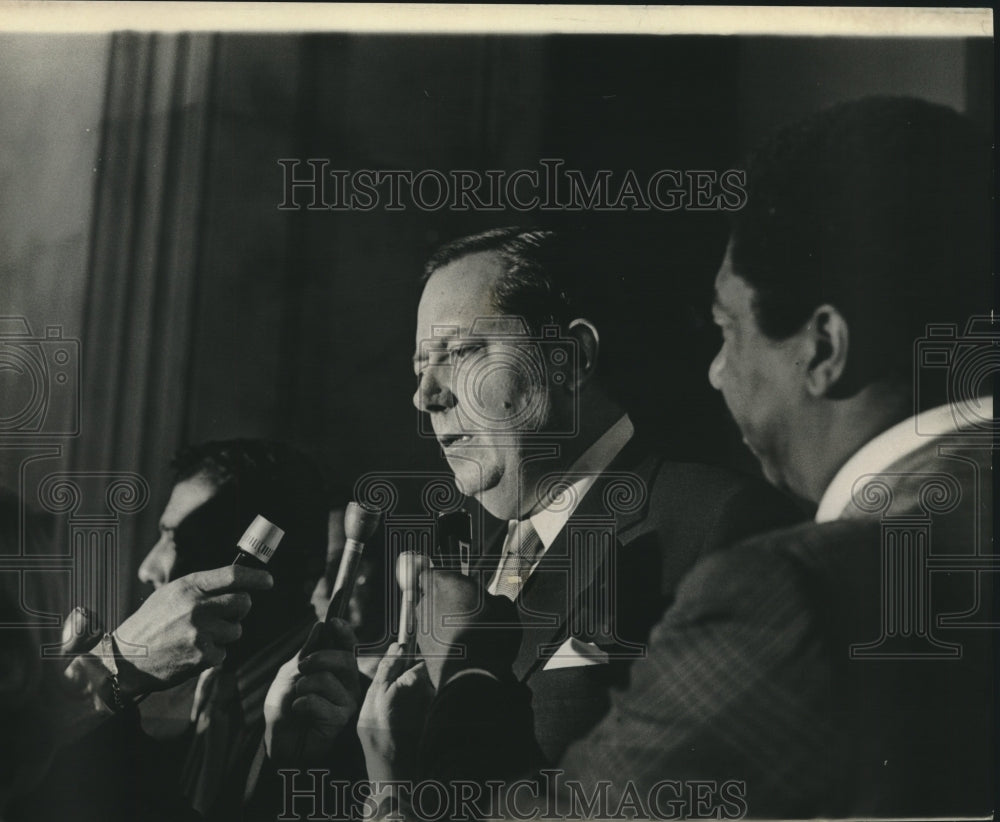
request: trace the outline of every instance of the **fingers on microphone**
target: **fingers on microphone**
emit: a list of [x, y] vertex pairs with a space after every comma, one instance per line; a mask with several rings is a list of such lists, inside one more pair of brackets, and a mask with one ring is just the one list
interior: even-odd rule
[[299, 656], [303, 658], [307, 657], [311, 653], [322, 645], [322, 639], [324, 631], [322, 622], [317, 622], [311, 629], [301, 650]]
[[348, 713], [353, 710], [353, 705], [345, 706], [331, 702], [318, 694], [311, 693], [295, 698], [291, 704], [291, 711], [310, 723], [322, 724], [323, 723], [339, 725], [346, 721]]
[[204, 593], [218, 593], [235, 590], [242, 591], [258, 591], [267, 590], [273, 587], [274, 583], [273, 577], [266, 571], [241, 565], [228, 565], [220, 568], [192, 573], [186, 577], [189, 583]]
[[372, 687], [378, 686], [385, 687], [393, 683], [407, 667], [411, 665], [412, 660], [405, 652], [405, 648], [395, 641], [389, 647], [385, 655], [379, 663], [374, 677], [372, 681]]
[[428, 685], [432, 684], [426, 664], [424, 660], [420, 660], [410, 669], [406, 673], [411, 676], [415, 682], [417, 681], [424, 680]]
[[300, 660], [298, 664], [298, 670], [300, 674], [305, 675], [321, 672], [330, 672], [342, 679], [351, 680], [356, 680], [358, 672], [357, 665], [352, 651], [342, 650], [320, 650], [312, 653]]
[[396, 681], [397, 685], [408, 688], [413, 686], [427, 684], [425, 685], [432, 688], [432, 684], [424, 662], [421, 661], [401, 674]]
[[329, 648], [352, 651], [357, 643], [356, 637], [353, 630], [348, 622], [342, 619], [336, 618], [332, 618], [323, 625], [324, 635], [324, 645]]
[[240, 591], [218, 595], [205, 601], [206, 606], [211, 608], [214, 613], [222, 617], [240, 620], [246, 617], [252, 606], [252, 600], [248, 593]]
[[204, 644], [202, 651], [202, 667], [211, 668], [221, 665], [224, 661], [226, 657], [226, 652], [225, 648], [210, 642]]
[[328, 670], [299, 677], [295, 683], [294, 688], [296, 699], [312, 694], [316, 695], [333, 704], [342, 707], [354, 707], [356, 699], [340, 679]]
[[204, 632], [210, 637], [211, 641], [218, 645], [224, 645], [237, 641], [242, 635], [243, 629], [239, 622], [222, 619], [213, 619], [205, 625]]

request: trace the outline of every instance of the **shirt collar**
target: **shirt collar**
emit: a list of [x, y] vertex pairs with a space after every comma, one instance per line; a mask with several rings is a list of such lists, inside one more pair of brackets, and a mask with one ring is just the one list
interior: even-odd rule
[[[878, 435], [853, 454], [838, 471], [822, 496], [815, 517], [817, 524], [839, 519], [851, 503], [853, 486], [857, 478], [867, 474], [880, 473], [896, 462], [926, 445], [929, 440], [958, 432], [957, 415], [953, 405], [947, 404], [926, 411], [902, 421]], [[992, 417], [993, 412], [992, 396], [982, 397], [983, 414]]]
[[565, 474], [579, 476], [558, 497], [529, 518], [541, 541], [544, 551], [549, 548], [574, 512], [580, 501], [600, 475], [620, 453], [634, 434], [634, 425], [626, 413], [578, 458]]

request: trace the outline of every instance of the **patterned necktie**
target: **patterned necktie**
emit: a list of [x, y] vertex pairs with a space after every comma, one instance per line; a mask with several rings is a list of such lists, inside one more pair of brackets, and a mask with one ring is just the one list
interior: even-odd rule
[[542, 546], [540, 539], [529, 519], [512, 521], [510, 525], [495, 589], [495, 594], [506, 597], [512, 601], [516, 599], [528, 576]]

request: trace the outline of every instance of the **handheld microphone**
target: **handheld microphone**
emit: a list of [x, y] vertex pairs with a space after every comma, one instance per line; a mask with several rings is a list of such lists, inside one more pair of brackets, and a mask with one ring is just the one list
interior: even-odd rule
[[399, 628], [397, 640], [407, 654], [414, 654], [416, 647], [416, 608], [418, 597], [418, 582], [420, 574], [430, 567], [430, 561], [422, 554], [406, 550], [399, 555], [396, 566], [396, 577], [402, 593]]
[[345, 618], [358, 573], [361, 558], [365, 542], [376, 532], [381, 516], [381, 512], [353, 501], [348, 504], [345, 513], [344, 524], [346, 539], [333, 591], [324, 621], [328, 622], [333, 618]]
[[237, 544], [237, 553], [232, 565], [244, 565], [254, 568], [265, 569], [285, 534], [284, 530], [275, 525], [261, 515], [257, 515], [245, 532]]
[[469, 576], [471, 557], [471, 516], [464, 509], [439, 514], [437, 520], [437, 542], [432, 555], [435, 566], [443, 570], [460, 571], [464, 576]]

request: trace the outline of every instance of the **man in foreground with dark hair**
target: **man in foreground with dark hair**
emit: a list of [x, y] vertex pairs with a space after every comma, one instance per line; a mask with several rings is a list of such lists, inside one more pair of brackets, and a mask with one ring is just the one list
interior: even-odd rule
[[[302, 647], [315, 620], [309, 594], [322, 570], [326, 552], [328, 505], [322, 473], [310, 460], [284, 444], [252, 440], [208, 442], [181, 450], [172, 462], [173, 488], [159, 523], [159, 537], [139, 567], [139, 579], [155, 588], [147, 602], [94, 650], [79, 657], [69, 668], [94, 682], [112, 674], [117, 687], [103, 699], [108, 712], [120, 714], [68, 751], [43, 787], [43, 809], [32, 808], [27, 812], [54, 818], [71, 807], [77, 819], [85, 812], [95, 818], [221, 818], [237, 816], [263, 765], [263, 699], [278, 669]], [[219, 627], [217, 639], [198, 635], [189, 654], [201, 654], [198, 664], [180, 666], [184, 648], [158, 648], [165, 634], [185, 631], [178, 585], [210, 575], [269, 576], [260, 570], [232, 566], [238, 541], [258, 513], [286, 532], [267, 567], [273, 583], [240, 607], [241, 622]], [[215, 624], [214, 611], [196, 604], [190, 610], [194, 622]]]
[[[770, 480], [817, 505], [815, 521], [759, 536], [705, 558], [682, 580], [674, 605], [651, 633], [648, 658], [635, 664], [628, 689], [614, 696], [610, 714], [586, 737], [570, 747], [560, 763], [561, 790], [535, 792], [535, 806], [556, 814], [614, 819], [623, 807], [641, 819], [715, 815], [765, 817], [989, 817], [996, 799], [995, 704], [997, 623], [991, 597], [999, 568], [992, 542], [993, 373], [996, 327], [981, 318], [990, 308], [990, 153], [966, 120], [949, 109], [912, 99], [872, 98], [836, 107], [782, 130], [756, 155], [749, 170], [748, 207], [739, 215], [716, 284], [714, 314], [724, 341], [708, 372]], [[434, 633], [419, 638], [437, 692], [416, 771], [401, 775], [448, 780], [481, 773], [494, 755], [468, 733], [469, 723], [494, 724], [510, 735], [530, 739], [532, 705], [508, 675], [510, 659], [486, 649], [502, 647], [483, 626], [449, 627], [443, 617], [467, 611], [468, 595], [449, 572], [433, 570], [421, 581], [434, 613]], [[463, 647], [476, 670], [439, 655]]]
[[[714, 315], [724, 342], [708, 373], [771, 481], [818, 505], [814, 523], [760, 537], [707, 560], [686, 579], [676, 605], [654, 635], [649, 662], [603, 727], [565, 761], [592, 774], [620, 762], [638, 782], [705, 775], [744, 778], [750, 815], [972, 816], [990, 813], [997, 776], [993, 749], [996, 620], [990, 605], [997, 568], [992, 539], [992, 375], [989, 353], [997, 335], [986, 316], [992, 306], [989, 150], [968, 121], [944, 107], [910, 99], [872, 98], [835, 107], [779, 132], [751, 161], [747, 208], [738, 216], [717, 282]], [[641, 726], [651, 738], [637, 746], [629, 734]]]

